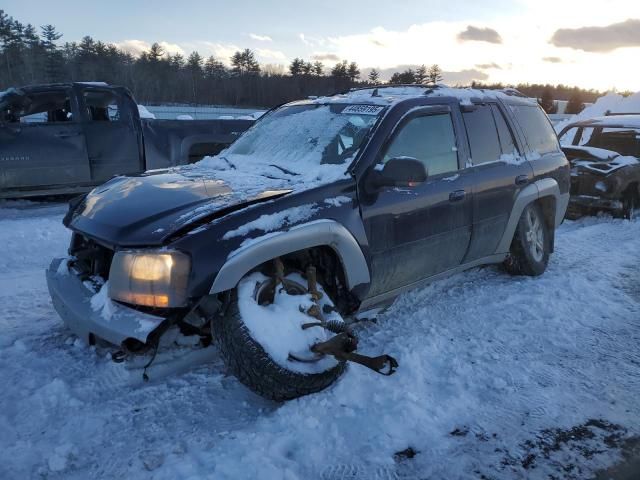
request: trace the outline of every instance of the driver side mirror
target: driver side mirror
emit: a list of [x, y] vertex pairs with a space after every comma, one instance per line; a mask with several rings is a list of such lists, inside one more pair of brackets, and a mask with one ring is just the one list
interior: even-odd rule
[[423, 183], [427, 178], [428, 174], [427, 169], [422, 162], [412, 157], [395, 157], [388, 160], [381, 171], [374, 170], [373, 184], [376, 188], [389, 186], [394, 187], [411, 187]]

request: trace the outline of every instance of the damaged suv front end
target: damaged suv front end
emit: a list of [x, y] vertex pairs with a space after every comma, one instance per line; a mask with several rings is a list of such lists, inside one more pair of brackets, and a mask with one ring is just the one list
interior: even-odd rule
[[[140, 353], [157, 346], [158, 340], [170, 327], [178, 327], [182, 333], [210, 338], [210, 315], [217, 307], [218, 294], [212, 295], [212, 286], [222, 268], [244, 245], [271, 228], [246, 228], [264, 216], [283, 216], [285, 231], [300, 221], [320, 221], [326, 213], [345, 224], [356, 223], [358, 209], [343, 207], [355, 194], [355, 184], [346, 170], [378, 117], [359, 113], [348, 105], [295, 104], [275, 111], [267, 116], [223, 154], [208, 158], [199, 164], [114, 179], [72, 202], [64, 223], [73, 233], [67, 257], [54, 259], [47, 272], [48, 287], [56, 309], [67, 326], [87, 343], [92, 344], [101, 339], [127, 352]], [[306, 114], [318, 117], [313, 127], [316, 141], [309, 143], [309, 132], [294, 125], [278, 125]], [[311, 165], [288, 163], [290, 159], [304, 158], [308, 150], [317, 155]], [[300, 139], [286, 150], [281, 149], [282, 136], [295, 137], [297, 127]], [[273, 140], [276, 128], [283, 132], [279, 142]], [[261, 152], [260, 159], [251, 162], [255, 151]], [[254, 133], [262, 123], [265, 134]], [[373, 111], [380, 114], [384, 108], [376, 107]], [[325, 204], [325, 199], [340, 199]]]
[[571, 164], [571, 196], [567, 215], [574, 218], [583, 214], [604, 211], [630, 219], [640, 206], [640, 116], [632, 115], [623, 115], [597, 118], [568, 125], [559, 135], [563, 150]]

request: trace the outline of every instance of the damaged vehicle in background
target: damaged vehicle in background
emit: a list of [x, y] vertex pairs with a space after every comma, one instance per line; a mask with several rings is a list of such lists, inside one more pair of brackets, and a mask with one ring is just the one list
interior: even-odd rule
[[127, 88], [98, 83], [79, 83], [28, 86], [0, 92], [0, 198], [21, 198], [45, 195], [81, 193], [115, 176], [192, 163], [208, 155], [215, 155], [237, 138], [237, 136], [253, 124], [253, 120], [204, 120], [188, 121], [140, 118], [138, 107]]
[[632, 219], [640, 207], [640, 114], [620, 114], [589, 119], [567, 125], [559, 134], [561, 146], [571, 164], [571, 196], [567, 216], [573, 219], [585, 214], [594, 214], [602, 210], [627, 219]]
[[544, 272], [554, 247], [555, 229], [563, 219], [569, 198], [569, 166], [547, 117], [537, 104], [512, 92], [416, 86], [380, 86], [317, 99], [294, 102], [271, 111], [221, 154], [181, 168], [113, 179], [72, 204], [63, 222], [73, 233], [68, 257], [55, 259], [47, 271], [48, 287], [56, 310], [70, 329], [90, 344], [102, 338], [120, 349], [114, 359], [132, 359], [137, 353], [154, 356], [164, 339], [195, 337], [204, 347], [215, 340], [227, 366], [250, 389], [273, 400], [287, 400], [324, 389], [342, 374], [348, 360], [389, 376], [399, 364], [389, 354], [372, 357], [356, 352], [363, 319], [371, 319], [404, 292], [440, 278], [481, 265], [501, 263], [510, 274], [536, 276]]

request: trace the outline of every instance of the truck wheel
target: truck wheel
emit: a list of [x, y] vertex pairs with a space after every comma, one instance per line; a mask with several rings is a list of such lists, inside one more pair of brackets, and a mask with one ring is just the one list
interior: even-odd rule
[[509, 274], [518, 275], [539, 276], [546, 270], [550, 253], [550, 233], [540, 206], [536, 204], [530, 204], [524, 210], [518, 223], [511, 246], [509, 255], [504, 264]]
[[[321, 327], [301, 328], [305, 324], [319, 321], [305, 313], [314, 303], [306, 287], [306, 280], [298, 273], [287, 275], [282, 283], [274, 288], [274, 279], [257, 272], [243, 278], [231, 295], [228, 307], [223, 315], [215, 316], [212, 321], [213, 336], [217, 339], [224, 362], [240, 382], [259, 395], [277, 401], [288, 400], [320, 391], [332, 384], [345, 371], [345, 363], [337, 361], [332, 357], [312, 353], [309, 349], [312, 345], [328, 340], [334, 334]], [[343, 321], [341, 317], [333, 308], [333, 304], [319, 284], [317, 289], [324, 294], [318, 303], [322, 310], [330, 312], [325, 315], [325, 320]]]

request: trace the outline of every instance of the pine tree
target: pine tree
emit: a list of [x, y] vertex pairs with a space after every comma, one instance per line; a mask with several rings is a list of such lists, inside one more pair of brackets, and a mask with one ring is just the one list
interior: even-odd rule
[[547, 114], [555, 113], [557, 109], [556, 105], [554, 101], [553, 94], [551, 86], [548, 86], [543, 90], [541, 98], [539, 102], [541, 106]]
[[164, 50], [160, 44], [156, 42], [154, 42], [151, 46], [147, 55], [149, 60], [152, 62], [156, 62], [160, 61], [163, 56], [165, 55], [165, 51]]
[[316, 61], [313, 65], [313, 73], [318, 76], [322, 76], [324, 73], [324, 66], [322, 62], [320, 61]]
[[235, 52], [231, 59], [232, 67], [232, 71], [235, 76], [254, 75], [261, 73], [259, 64], [255, 58], [255, 53], [249, 49]]
[[579, 113], [584, 109], [584, 105], [581, 92], [576, 88], [574, 88], [570, 98], [566, 106], [565, 111], [566, 114], [575, 114]]
[[377, 84], [379, 80], [379, 73], [377, 69], [374, 68], [369, 72], [368, 77], [369, 82], [373, 84]]
[[218, 60], [213, 56], [209, 56], [204, 66], [204, 74], [206, 78], [213, 79], [221, 79], [226, 77], [227, 73], [226, 68], [222, 62]]
[[389, 83], [394, 84], [412, 84], [416, 83], [415, 72], [413, 69], [409, 68], [402, 72], [395, 72], [390, 79]]
[[415, 72], [415, 83], [420, 84], [425, 84], [427, 80], [429, 77], [429, 73], [426, 66], [423, 64], [418, 67]]
[[345, 59], [344, 61], [336, 63], [332, 69], [331, 72], [331, 76], [335, 78], [347, 78], [348, 64], [348, 63]]
[[304, 63], [303, 59], [297, 57], [292, 60], [292, 61], [289, 66], [289, 71], [292, 76], [297, 76], [302, 74]]
[[62, 76], [63, 62], [63, 57], [55, 42], [62, 38], [62, 34], [58, 33], [53, 25], [48, 24], [41, 27], [42, 45], [44, 49], [45, 57], [45, 79], [50, 82], [60, 81]]
[[434, 64], [429, 67], [427, 78], [429, 84], [434, 85], [438, 84], [438, 83], [442, 82], [443, 78], [442, 75], [442, 71], [438, 65]]
[[348, 67], [347, 71], [347, 75], [351, 82], [355, 82], [359, 79], [360, 73], [359, 67], [358, 66], [356, 62], [351, 62]]
[[314, 68], [312, 63], [308, 62], [303, 62], [302, 71], [304, 75], [308, 75], [307, 76], [312, 74]]

